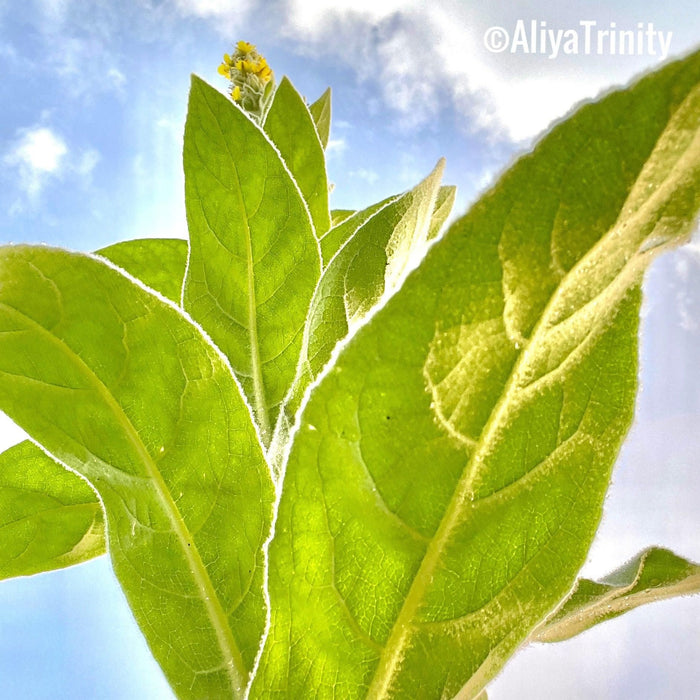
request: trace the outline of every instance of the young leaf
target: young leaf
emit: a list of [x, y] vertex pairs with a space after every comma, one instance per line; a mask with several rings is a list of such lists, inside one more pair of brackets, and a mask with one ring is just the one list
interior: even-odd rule
[[600, 623], [613, 618], [644, 604], [700, 591], [700, 566], [679, 557], [669, 550], [660, 548], [649, 548], [636, 557], [598, 582], [581, 578], [566, 602], [541, 626], [535, 630], [530, 640], [538, 642], [557, 642], [571, 638]]
[[184, 141], [186, 206], [190, 235], [190, 253], [183, 298], [185, 307], [226, 354], [253, 408], [264, 440], [269, 441], [271, 425], [294, 377], [308, 305], [320, 274], [320, 254], [309, 216], [298, 189], [276, 151], [262, 131], [236, 105], [198, 78], [193, 76]]
[[106, 258], [167, 298], [179, 305], [181, 301], [183, 281], [187, 262], [188, 248], [187, 241], [182, 239], [134, 239], [113, 244], [96, 252]]
[[309, 110], [313, 118], [316, 129], [323, 148], [326, 149], [329, 141], [331, 120], [331, 88], [329, 87], [324, 92], [314, 103], [310, 105]]
[[273, 539], [269, 546], [271, 622], [253, 692], [296, 696], [417, 697], [476, 696], [528, 634], [569, 591], [597, 528], [613, 462], [633, 414], [640, 280], [654, 253], [687, 237], [700, 201], [700, 53], [578, 111], [551, 131], [530, 156], [523, 157], [433, 248], [397, 294], [352, 337], [311, 393], [291, 445]]
[[105, 550], [102, 509], [93, 491], [85, 481], [58, 464], [30, 441], [23, 441], [0, 454], [0, 579], [34, 574], [77, 564], [103, 554]]
[[309, 208], [317, 237], [320, 238], [330, 227], [330, 217], [328, 195], [328, 185], [324, 152], [310, 113], [303, 99], [297, 92], [288, 78], [284, 77], [277, 89], [264, 121], [263, 128], [278, 149], [299, 187]]
[[336, 344], [354, 330], [372, 308], [383, 296], [387, 297], [398, 288], [411, 261], [422, 255], [445, 161], [440, 161], [431, 174], [411, 191], [387, 204], [364, 222], [325, 269], [311, 303], [296, 378], [283, 408], [275, 440], [275, 448], [284, 444], [286, 435], [308, 386], [328, 361]]
[[0, 408], [62, 463], [84, 476], [99, 494], [105, 509], [110, 554], [117, 578], [157, 660], [179, 697], [242, 697], [267, 619], [263, 587], [263, 545], [270, 525], [273, 485], [246, 406], [225, 360], [201, 332], [175, 306], [160, 300], [99, 259], [43, 247], [18, 246], [0, 248]]
[[457, 190], [456, 186], [443, 186], [439, 189], [437, 197], [428, 235], [428, 240], [432, 240], [438, 236], [450, 214], [454, 205]]
[[325, 268], [333, 257], [351, 237], [355, 234], [357, 230], [377, 212], [390, 202], [397, 199], [399, 195], [387, 198], [360, 211], [352, 212], [341, 220], [334, 223], [332, 228], [321, 237], [320, 241], [323, 265]]

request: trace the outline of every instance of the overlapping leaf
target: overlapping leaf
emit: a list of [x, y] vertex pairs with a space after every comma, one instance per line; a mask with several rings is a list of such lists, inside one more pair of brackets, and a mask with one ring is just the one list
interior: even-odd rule
[[599, 582], [581, 578], [566, 602], [532, 635], [532, 641], [547, 642], [563, 641], [583, 632], [600, 623], [618, 616], [641, 605], [681, 595], [686, 595], [700, 591], [700, 566], [679, 557], [669, 550], [660, 548], [649, 548]]
[[277, 148], [297, 183], [309, 209], [316, 235], [319, 239], [330, 227], [329, 195], [324, 151], [312, 117], [303, 99], [297, 92], [288, 78], [284, 77], [275, 92], [272, 103], [266, 115], [263, 127]]
[[308, 211], [297, 186], [269, 139], [235, 104], [196, 77], [193, 77], [184, 143], [186, 205], [190, 236], [190, 253], [183, 298], [185, 306], [227, 356], [253, 408], [264, 442], [268, 441], [279, 407], [294, 377], [308, 305], [320, 274], [320, 254]]
[[89, 485], [80, 478], [55, 462], [30, 441], [25, 441], [0, 454], [0, 579], [28, 575], [81, 563], [105, 552], [104, 527], [101, 507]]
[[323, 148], [326, 149], [328, 145], [330, 135], [331, 119], [331, 88], [329, 87], [324, 92], [315, 102], [310, 105], [309, 110], [313, 118], [316, 129]]
[[175, 308], [131, 282], [127, 277], [97, 259], [43, 247], [20, 246], [0, 248], [0, 407], [58, 460], [83, 475], [99, 493], [106, 512], [110, 556], [119, 581], [151, 648], [180, 697], [237, 697], [243, 694], [265, 624], [262, 545], [269, 529], [273, 491], [271, 478], [245, 404], [227, 364], [198, 328]]
[[352, 236], [376, 213], [390, 202], [398, 198], [397, 196], [387, 198], [364, 209], [355, 212], [347, 211], [335, 221], [331, 229], [322, 236], [320, 241], [324, 269], [333, 257]]
[[323, 697], [475, 697], [529, 633], [569, 591], [597, 527], [613, 461], [633, 414], [640, 280], [655, 252], [685, 239], [700, 204], [700, 55], [696, 54], [580, 110], [553, 130], [529, 156], [523, 157], [481, 201], [443, 237], [395, 296], [354, 336], [310, 395], [289, 455], [270, 555], [271, 624], [252, 696]]
[[[80, 563], [105, 552], [104, 531], [101, 508], [94, 492], [82, 479], [58, 464], [31, 442], [26, 441], [0, 455], [0, 530], [7, 543], [0, 547], [0, 578], [27, 575]], [[118, 243], [102, 249], [98, 253], [173, 301], [179, 303], [187, 258], [187, 242], [180, 239], [138, 239]]]
[[117, 243], [97, 251], [99, 255], [106, 258], [167, 298], [179, 305], [181, 301], [183, 283], [187, 261], [188, 249], [187, 241], [183, 239], [135, 239]]
[[[401, 284], [410, 265], [416, 263], [424, 253], [445, 161], [440, 161], [432, 173], [411, 191], [382, 205], [376, 205], [375, 211], [367, 217], [325, 269], [310, 305], [297, 373], [290, 394], [285, 402], [275, 438], [275, 446], [284, 444], [286, 435], [308, 386], [328, 361], [336, 344], [356, 328], [373, 307], [383, 298], [390, 296]], [[350, 225], [351, 219], [363, 219], [365, 211], [349, 218], [345, 224]]]

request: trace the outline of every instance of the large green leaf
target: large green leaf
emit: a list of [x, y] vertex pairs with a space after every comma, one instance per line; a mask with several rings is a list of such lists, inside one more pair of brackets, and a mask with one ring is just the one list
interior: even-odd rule
[[598, 582], [581, 578], [566, 602], [541, 626], [535, 630], [530, 640], [541, 642], [554, 642], [566, 640], [600, 623], [618, 616], [641, 605], [674, 597], [700, 592], [700, 565], [687, 561], [667, 549], [651, 548], [642, 552], [633, 559]]
[[278, 446], [284, 446], [289, 429], [307, 388], [330, 358], [337, 343], [354, 331], [380, 299], [389, 297], [400, 286], [410, 265], [423, 256], [444, 164], [441, 160], [432, 173], [412, 190], [382, 207], [365, 221], [324, 270], [311, 302], [296, 377], [283, 408], [275, 437], [273, 454], [279, 454]]
[[279, 151], [297, 183], [309, 208], [317, 237], [321, 237], [330, 227], [330, 216], [328, 196], [328, 184], [324, 151], [311, 115], [303, 99], [297, 92], [288, 78], [284, 77], [274, 95], [272, 103], [266, 115], [263, 127]]
[[320, 274], [320, 254], [307, 209], [297, 186], [270, 141], [239, 107], [198, 78], [193, 76], [184, 141], [185, 197], [190, 236], [190, 254], [183, 298], [185, 306], [227, 356], [253, 408], [264, 442], [269, 441], [270, 431], [282, 401], [294, 377], [308, 305]]
[[599, 520], [613, 462], [633, 414], [640, 284], [644, 268], [658, 251], [687, 237], [700, 201], [700, 55], [695, 55], [577, 112], [548, 135], [529, 156], [524, 157], [433, 248], [397, 294], [354, 335], [316, 385], [304, 409], [287, 463], [270, 556], [271, 623], [252, 695], [342, 697], [475, 697], [536, 625], [565, 597], [584, 561]]
[[319, 138], [324, 149], [327, 147], [330, 135], [331, 117], [331, 88], [329, 87], [324, 92], [315, 102], [310, 105], [309, 110], [313, 118], [315, 126], [317, 130]]
[[182, 288], [187, 261], [188, 247], [187, 241], [182, 239], [135, 239], [117, 243], [101, 249], [97, 253], [106, 258], [170, 300], [180, 305]]
[[30, 441], [24, 441], [0, 454], [0, 579], [28, 575], [81, 563], [105, 552], [103, 515], [101, 507], [89, 485], [82, 479], [58, 464]]
[[98, 492], [105, 508], [111, 560], [124, 592], [154, 654], [180, 697], [237, 697], [243, 694], [265, 625], [266, 613], [263, 591], [264, 557], [261, 549], [270, 525], [273, 486], [250, 416], [228, 365], [199, 329], [173, 305], [163, 301], [99, 259], [44, 247], [21, 246], [0, 248], [0, 408], [47, 449], [54, 458], [84, 476]]
[[[0, 536], [5, 538], [6, 544], [0, 547], [0, 578], [27, 575], [80, 563], [105, 553], [104, 530], [101, 508], [94, 492], [81, 478], [58, 464], [31, 442], [26, 441], [0, 455]], [[97, 252], [175, 303], [179, 303], [187, 259], [188, 243], [181, 239], [137, 239], [116, 243]]]

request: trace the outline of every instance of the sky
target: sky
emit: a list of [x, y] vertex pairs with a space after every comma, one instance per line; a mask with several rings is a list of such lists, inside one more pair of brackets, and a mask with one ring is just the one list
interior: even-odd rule
[[[695, 0], [580, 2], [556, 4], [539, 0], [481, 3], [397, 0], [278, 0], [274, 2], [199, 0], [80, 2], [76, 0], [0, 0], [0, 242], [43, 242], [88, 251], [127, 238], [186, 236], [181, 150], [190, 72], [223, 89], [227, 86], [215, 69], [237, 39], [255, 42], [279, 77], [285, 73], [311, 102], [330, 84], [333, 91], [333, 126], [327, 156], [334, 208], [360, 208], [415, 185], [446, 155], [445, 182], [458, 185], [456, 212], [461, 213], [496, 176], [576, 105], [674, 55], [682, 55], [700, 41], [700, 17]], [[700, 430], [700, 245], [695, 242], [660, 259], [648, 273], [641, 340], [641, 384], [636, 421], [620, 456], [603, 521], [583, 574], [601, 576], [651, 544], [661, 544], [700, 562]], [[69, 570], [0, 583], [0, 675], [4, 696], [23, 698], [172, 698], [131, 616], [105, 557]], [[700, 599], [667, 601], [629, 614], [566, 643], [531, 647], [519, 653], [490, 689], [490, 698], [695, 698], [700, 681]], [[532, 21], [538, 29], [572, 30], [579, 40], [576, 52], [564, 53], [562, 44], [528, 41]], [[633, 30], [636, 43], [622, 54], [611, 42], [612, 30]], [[6, 419], [0, 422], [0, 447], [22, 440], [22, 433]], [[598, 51], [595, 39], [586, 47], [586, 31], [609, 30]]]

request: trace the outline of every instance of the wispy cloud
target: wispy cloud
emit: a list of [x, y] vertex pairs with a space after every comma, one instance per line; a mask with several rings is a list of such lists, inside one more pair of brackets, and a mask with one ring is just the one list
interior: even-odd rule
[[93, 171], [100, 159], [99, 153], [93, 148], [71, 150], [62, 136], [46, 125], [37, 125], [29, 128], [20, 129], [14, 142], [3, 156], [3, 164], [17, 173], [18, 198], [11, 208], [11, 213], [16, 214], [21, 213], [27, 205], [33, 206], [37, 204], [42, 192], [51, 181], [59, 181], [67, 177], [72, 177], [84, 186], [90, 183]]
[[[582, 100], [594, 97], [613, 82], [626, 82], [639, 70], [658, 61], [658, 56], [626, 56], [622, 61], [618, 55], [560, 57], [554, 61], [542, 56], [489, 53], [484, 46], [484, 34], [490, 26], [504, 24], [511, 30], [520, 14], [528, 22], [550, 18], [549, 27], [578, 26], [577, 10], [562, 8], [555, 10], [544, 0], [534, 0], [523, 7], [507, 10], [487, 5], [477, 7], [459, 0], [440, 0], [429, 4], [421, 0], [320, 0], [312, 3], [301, 0], [289, 0], [279, 6], [281, 34], [288, 38], [294, 37], [298, 52], [331, 55], [354, 69], [359, 80], [378, 87], [386, 106], [394, 110], [401, 125], [408, 128], [425, 125], [449, 107], [461, 114], [467, 129], [486, 131], [496, 138], [518, 142], [530, 139]], [[636, 16], [618, 8], [613, 18], [605, 7], [596, 14], [601, 27], [614, 18], [636, 27]], [[644, 14], [651, 19], [656, 7], [646, 0]]]
[[347, 141], [343, 138], [330, 138], [327, 145], [325, 150], [326, 154], [329, 158], [340, 157], [347, 149]]
[[373, 170], [365, 168], [358, 168], [360, 169], [353, 170], [349, 172], [350, 177], [358, 178], [367, 182], [370, 184], [373, 184], [377, 182], [379, 178], [379, 174]]
[[231, 32], [238, 27], [240, 23], [254, 8], [257, 4], [252, 0], [237, 0], [233, 3], [228, 0], [174, 0], [173, 6], [176, 12], [185, 17], [197, 17], [214, 21], [219, 32], [231, 40]]

